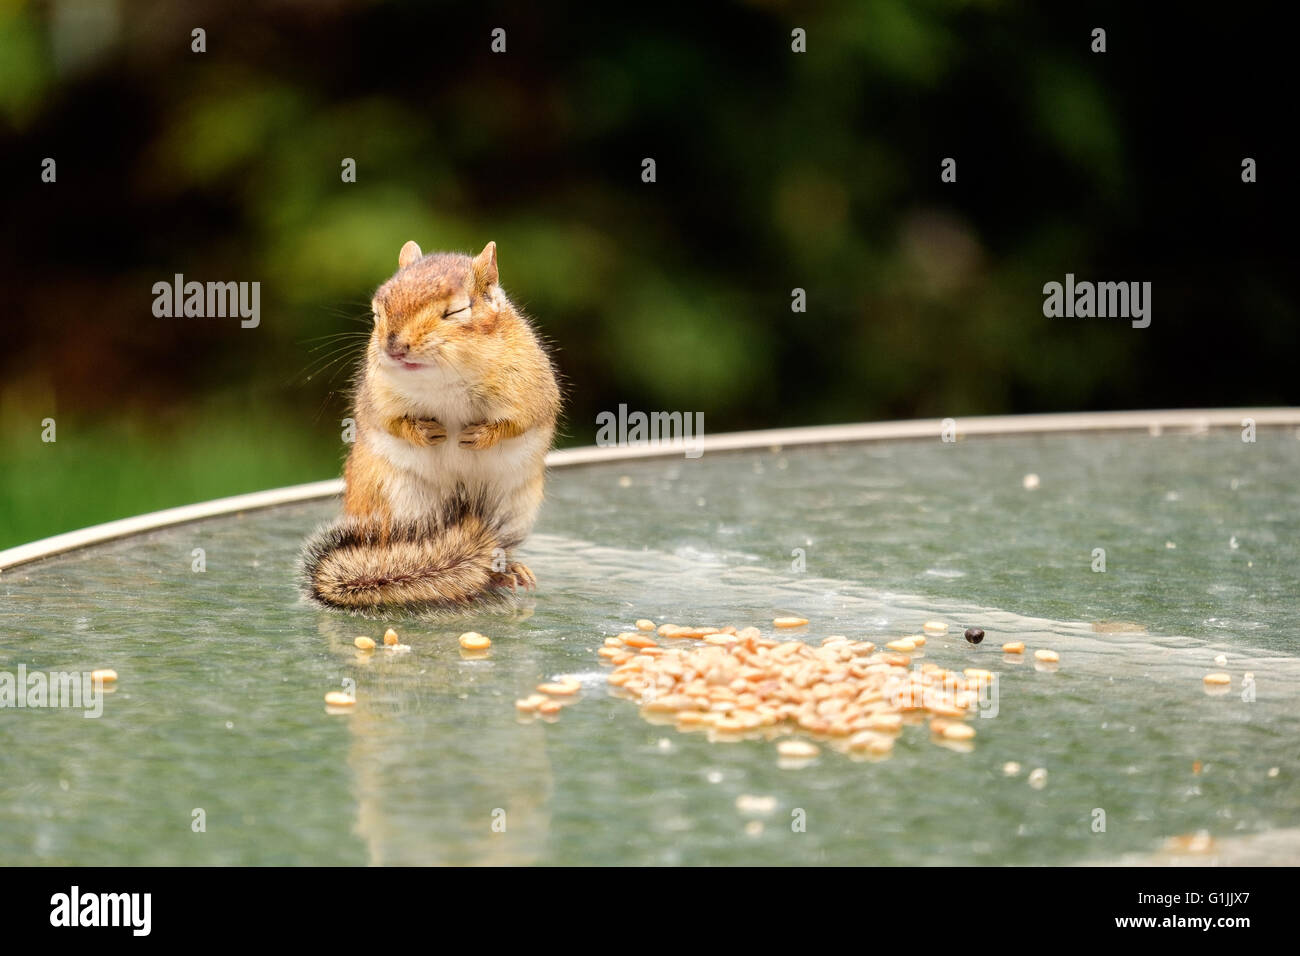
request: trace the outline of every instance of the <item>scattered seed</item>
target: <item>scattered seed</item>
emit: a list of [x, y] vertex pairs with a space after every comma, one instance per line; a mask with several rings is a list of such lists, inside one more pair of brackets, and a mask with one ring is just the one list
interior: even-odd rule
[[111, 683], [117, 681], [118, 675], [116, 671], [112, 669], [98, 669], [91, 672], [91, 678], [93, 682], [106, 683]]
[[[638, 703], [645, 719], [658, 723], [672, 721], [682, 732], [705, 728], [711, 740], [739, 740], [770, 727], [775, 737], [794, 729], [839, 739], [838, 749], [865, 756], [887, 756], [904, 725], [926, 718], [941, 746], [969, 753], [976, 730], [966, 721], [982, 687], [996, 678], [992, 672], [978, 667], [954, 672], [929, 661], [912, 671], [910, 653], [927, 641], [924, 635], [911, 635], [891, 641], [885, 650], [877, 651], [873, 643], [833, 634], [816, 645], [802, 640], [766, 639], [757, 628], [684, 626], [669, 624], [659, 626], [657, 635], [696, 642], [659, 645], [643, 631], [622, 633], [597, 650], [615, 666], [607, 678], [618, 694]], [[818, 745], [801, 739], [781, 739], [775, 746], [784, 766], [797, 766], [821, 753]], [[538, 692], [569, 698], [581, 688], [573, 678], [557, 678], [551, 683], [538, 685]], [[807, 618], [774, 618], [775, 626], [806, 626]], [[922, 627], [932, 633], [944, 633], [949, 625], [932, 620]], [[565, 701], [554, 700], [547, 705], [552, 711]]]
[[1035, 473], [1029, 473], [1024, 476], [1022, 480], [1022, 486], [1027, 490], [1035, 490], [1040, 487], [1040, 477]]
[[462, 648], [466, 650], [477, 651], [485, 650], [491, 646], [491, 640], [487, 637], [476, 632], [467, 632], [460, 635], [459, 639], [459, 643]]
[[1270, 778], [1275, 778], [1279, 776], [1280, 770], [1278, 767], [1271, 767], [1267, 772], [1267, 776]]
[[375, 641], [371, 638], [367, 636], [359, 636], [354, 639], [354, 644], [358, 649], [365, 650], [373, 650], [377, 646]]
[[1229, 674], [1220, 672], [1213, 672], [1205, 675], [1203, 679], [1205, 684], [1214, 685], [1228, 685], [1232, 682]]
[[809, 742], [796, 739], [781, 740], [777, 745], [777, 752], [781, 757], [792, 758], [809, 758], [816, 757], [820, 752], [820, 748]]
[[352, 696], [344, 692], [338, 691], [332, 691], [325, 694], [324, 699], [326, 704], [330, 706], [343, 707], [350, 707], [355, 705], [356, 699]]
[[1037, 660], [1047, 663], [1054, 663], [1059, 662], [1060, 658], [1056, 651], [1048, 649], [1039, 649], [1034, 652], [1034, 655]]
[[581, 688], [580, 682], [570, 679], [561, 679], [555, 682], [539, 684], [537, 687], [537, 691], [543, 694], [547, 694], [559, 696], [571, 696], [577, 693]]
[[978, 644], [982, 642], [985, 636], [985, 632], [981, 629], [977, 627], [972, 627], [965, 630], [964, 635], [965, 639], [972, 644]]
[[392, 646], [400, 644], [399, 636], [395, 630], [389, 627], [386, 631], [383, 637], [383, 641], [386, 646]]
[[902, 715], [895, 713], [879, 712], [866, 717], [863, 725], [865, 729], [890, 732], [901, 730], [902, 724]]
[[1040, 790], [1046, 786], [1048, 778], [1048, 773], [1046, 769], [1040, 768], [1036, 768], [1028, 775], [1028, 783], [1032, 788]]
[[1214, 841], [1208, 831], [1198, 831], [1197, 833], [1174, 836], [1167, 839], [1164, 844], [1164, 848], [1168, 851], [1179, 853], [1200, 854], [1209, 852], [1213, 849]]
[[893, 738], [870, 730], [865, 730], [853, 735], [848, 742], [849, 749], [858, 752], [864, 752], [875, 755], [882, 755], [891, 751], [893, 746]]
[[1021, 770], [1021, 766], [1018, 762], [1010, 761], [1003, 765], [1002, 770], [1005, 776], [1015, 776], [1019, 774]]
[[1226, 655], [1220, 654], [1214, 658], [1214, 663], [1220, 666], [1225, 666], [1227, 663], [1227, 659]]
[[736, 797], [735, 806], [738, 811], [747, 815], [769, 815], [777, 808], [777, 800], [775, 796], [759, 796], [743, 794]]
[[553, 715], [558, 713], [563, 708], [559, 701], [552, 700], [547, 700], [537, 705], [537, 712], [546, 715]]
[[1003, 653], [1016, 654], [1023, 654], [1025, 649], [1025, 645], [1023, 641], [1006, 642], [1002, 646]]
[[934, 634], [940, 634], [945, 633], [948, 629], [948, 624], [940, 621], [928, 621], [923, 623], [922, 627], [924, 631]]
[[654, 622], [648, 619], [640, 619], [635, 622], [635, 626], [640, 630], [645, 631], [654, 631], [656, 628]]

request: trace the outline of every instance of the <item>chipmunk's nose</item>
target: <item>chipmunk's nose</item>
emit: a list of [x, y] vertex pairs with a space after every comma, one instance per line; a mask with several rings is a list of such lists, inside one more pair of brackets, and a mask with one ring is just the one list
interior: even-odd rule
[[405, 342], [399, 341], [398, 333], [390, 333], [387, 338], [386, 347], [387, 352], [393, 359], [401, 359], [405, 357], [409, 350]]

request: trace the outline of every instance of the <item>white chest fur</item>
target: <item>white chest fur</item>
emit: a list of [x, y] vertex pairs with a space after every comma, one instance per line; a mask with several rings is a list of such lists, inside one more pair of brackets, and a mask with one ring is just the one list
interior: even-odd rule
[[475, 408], [463, 379], [441, 369], [433, 368], [392, 373], [388, 381], [407, 407], [406, 412], [410, 417], [435, 419], [446, 428], [447, 440], [426, 448], [378, 430], [364, 430], [357, 438], [392, 466], [393, 471], [384, 488], [393, 516], [400, 520], [428, 517], [461, 488], [472, 495], [480, 495], [511, 524], [523, 520], [531, 525], [531, 516], [510, 514], [520, 492], [533, 478], [551, 436], [537, 429], [482, 450], [462, 448], [457, 441], [463, 428], [492, 419], [492, 410]]

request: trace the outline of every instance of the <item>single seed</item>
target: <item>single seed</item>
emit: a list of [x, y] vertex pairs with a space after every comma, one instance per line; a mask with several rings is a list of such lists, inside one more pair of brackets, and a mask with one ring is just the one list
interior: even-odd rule
[[943, 729], [942, 735], [945, 739], [952, 740], [968, 740], [973, 738], [976, 734], [975, 729], [967, 724], [959, 723], [950, 723]]
[[742, 794], [736, 798], [735, 806], [738, 811], [747, 815], [767, 815], [773, 812], [777, 806], [777, 798], [773, 796], [761, 796]]
[[916, 646], [922, 646], [926, 644], [927, 640], [926, 636], [923, 634], [909, 635], [905, 640], [909, 640]]
[[1231, 678], [1229, 674], [1220, 672], [1207, 673], [1203, 679], [1206, 684], [1215, 685], [1227, 685], [1231, 683]]
[[544, 694], [549, 694], [559, 696], [571, 696], [577, 693], [581, 688], [581, 684], [577, 681], [569, 679], [561, 679], [554, 682], [545, 683], [537, 685], [537, 691]]
[[629, 634], [623, 637], [624, 643], [628, 646], [636, 648], [641, 648], [658, 647], [657, 643], [653, 638], [635, 634]]
[[367, 636], [359, 636], [354, 639], [354, 644], [358, 649], [365, 650], [373, 650], [376, 646], [376, 642], [371, 638]]
[[795, 628], [804, 626], [809, 623], [807, 619], [799, 617], [781, 617], [773, 619], [773, 625], [778, 628]]
[[654, 631], [656, 628], [654, 622], [648, 619], [639, 619], [635, 622], [635, 626], [640, 630], [645, 631]]
[[549, 715], [557, 714], [562, 709], [562, 705], [558, 701], [548, 700], [537, 706], [537, 711], [542, 714]]
[[1227, 659], [1226, 655], [1220, 654], [1214, 658], [1214, 663], [1221, 666], [1225, 666], [1227, 663]]
[[891, 641], [885, 646], [891, 650], [903, 652], [910, 652], [916, 650], [916, 645], [911, 639], [898, 639], [900, 640]]
[[982, 642], [985, 636], [985, 632], [981, 629], [977, 627], [972, 627], [965, 630], [964, 637], [969, 643], [977, 645]]
[[938, 634], [945, 633], [948, 629], [948, 624], [940, 621], [929, 621], [922, 623], [923, 630], [929, 633]]
[[1038, 768], [1030, 772], [1028, 779], [1028, 783], [1032, 788], [1040, 790], [1046, 786], [1048, 778], [1048, 771], [1042, 768]]
[[459, 643], [462, 648], [473, 651], [484, 650], [491, 646], [491, 640], [487, 637], [476, 632], [467, 632], [459, 636]]
[[1003, 765], [1002, 770], [1005, 776], [1015, 776], [1019, 774], [1022, 766], [1017, 762], [1013, 761], [1009, 761]]
[[332, 691], [325, 694], [325, 704], [332, 706], [347, 707], [354, 706], [356, 702], [355, 698], [345, 692], [337, 691]]
[[1058, 652], [1048, 649], [1041, 649], [1036, 651], [1034, 655], [1036, 659], [1043, 662], [1052, 663], [1058, 662], [1060, 658]]
[[395, 630], [389, 627], [386, 631], [383, 637], [383, 641], [386, 646], [398, 645], [400, 642], [399, 636]]
[[780, 741], [777, 745], [777, 751], [780, 756], [788, 758], [809, 758], [816, 757], [820, 752], [820, 748], [810, 742], [794, 739]]
[[1023, 641], [1008, 642], [1003, 644], [1002, 649], [1004, 653], [1015, 654], [1023, 654], [1025, 649], [1025, 645]]
[[102, 683], [110, 683], [114, 682], [118, 679], [118, 675], [116, 671], [112, 669], [100, 669], [92, 671], [91, 676], [92, 681]]
[[865, 729], [880, 731], [891, 732], [900, 730], [902, 725], [902, 715], [895, 713], [874, 713], [865, 719], [864, 725]]

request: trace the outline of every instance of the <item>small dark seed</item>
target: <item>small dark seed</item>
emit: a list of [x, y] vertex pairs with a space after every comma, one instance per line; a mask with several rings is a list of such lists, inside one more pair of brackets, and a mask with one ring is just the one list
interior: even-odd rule
[[984, 631], [979, 628], [973, 627], [967, 629], [964, 633], [965, 640], [973, 644], [977, 644], [981, 643], [985, 635]]

